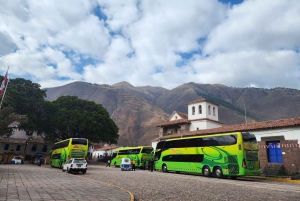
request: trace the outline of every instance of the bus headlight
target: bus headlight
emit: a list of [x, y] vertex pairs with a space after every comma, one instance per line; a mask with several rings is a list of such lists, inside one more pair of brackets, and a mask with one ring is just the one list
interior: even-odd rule
[[246, 169], [247, 169], [246, 160], [244, 158], [242, 162], [242, 167]]

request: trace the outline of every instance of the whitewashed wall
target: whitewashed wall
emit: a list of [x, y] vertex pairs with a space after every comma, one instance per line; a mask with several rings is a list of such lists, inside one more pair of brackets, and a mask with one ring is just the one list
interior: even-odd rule
[[221, 124], [216, 123], [211, 121], [205, 120], [201, 120], [197, 121], [191, 121], [191, 123], [189, 127], [189, 131], [193, 131], [197, 130], [197, 128], [200, 130], [209, 129], [214, 128], [221, 127]]
[[296, 127], [292, 128], [276, 129], [262, 130], [256, 131], [252, 131], [249, 133], [253, 133], [256, 137], [258, 141], [261, 141], [262, 136], [263, 137], [267, 137], [284, 136], [285, 138], [285, 140], [298, 140], [298, 143], [300, 143], [300, 127]]
[[[201, 103], [196, 103], [188, 105], [188, 119], [191, 120], [207, 118], [211, 119], [215, 121], [218, 121], [218, 106], [207, 102], [199, 102]], [[199, 105], [203, 106], [202, 107], [202, 114], [199, 114]], [[208, 109], [209, 105], [211, 109], [211, 113], [209, 115]], [[195, 113], [193, 116], [192, 108], [195, 107]], [[213, 115], [213, 108], [215, 108], [215, 115]]]

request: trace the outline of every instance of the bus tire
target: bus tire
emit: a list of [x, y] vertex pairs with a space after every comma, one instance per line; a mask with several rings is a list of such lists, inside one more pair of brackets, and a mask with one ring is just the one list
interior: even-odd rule
[[222, 169], [219, 167], [215, 167], [214, 170], [214, 175], [215, 177], [220, 179], [224, 177], [223, 176]]
[[85, 174], [86, 172], [86, 170], [84, 170], [83, 169], [82, 174]]
[[204, 166], [202, 169], [202, 174], [206, 177], [210, 177], [211, 176], [211, 172], [209, 166]]
[[165, 164], [162, 166], [162, 171], [164, 172], [168, 172], [167, 167]]
[[237, 179], [237, 176], [230, 176], [230, 178], [234, 180]]
[[114, 164], [115, 169], [117, 166], [116, 161]]
[[71, 173], [71, 170], [69, 169], [66, 170], [68, 171], [66, 172]]

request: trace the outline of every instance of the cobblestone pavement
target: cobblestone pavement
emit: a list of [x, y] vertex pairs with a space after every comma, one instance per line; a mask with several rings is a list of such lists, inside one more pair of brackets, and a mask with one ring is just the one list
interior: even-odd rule
[[161, 201], [176, 201], [223, 200], [238, 201], [243, 200], [256, 201], [261, 200], [265, 201], [272, 200], [300, 201], [300, 190], [299, 183], [295, 183], [277, 182], [284, 180], [269, 181], [265, 178], [255, 177], [255, 179], [245, 178], [239, 178], [235, 180], [229, 179], [224, 179], [208, 178], [200, 175], [196, 175], [169, 173], [165, 173], [156, 171], [152, 172], [138, 169], [135, 171], [120, 171], [120, 168], [108, 167], [103, 163], [88, 163], [88, 170], [86, 174], [69, 174], [57, 168], [52, 168], [48, 165], [39, 166], [30, 164], [18, 165], [5, 164], [0, 166], [0, 201], [6, 200], [10, 201], [21, 200], [48, 200], [100, 200]]
[[25, 201], [29, 200], [34, 201], [42, 200], [44, 201], [83, 200], [95, 200], [118, 201], [133, 201], [134, 197], [132, 193], [125, 189], [91, 178], [85, 177], [75, 174], [63, 173], [60, 169], [54, 168], [49, 168], [49, 165], [44, 165], [40, 166], [29, 164], [15, 165], [5, 164], [0, 166], [0, 201], [4, 200], [11, 201], [18, 201], [20, 200]]

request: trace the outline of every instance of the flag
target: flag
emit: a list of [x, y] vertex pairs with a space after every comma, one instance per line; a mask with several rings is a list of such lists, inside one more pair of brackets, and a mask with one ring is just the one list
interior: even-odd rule
[[0, 89], [0, 97], [2, 97], [4, 91], [7, 84], [8, 78], [7, 80], [8, 75], [8, 71], [7, 71], [3, 79]]

